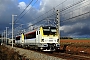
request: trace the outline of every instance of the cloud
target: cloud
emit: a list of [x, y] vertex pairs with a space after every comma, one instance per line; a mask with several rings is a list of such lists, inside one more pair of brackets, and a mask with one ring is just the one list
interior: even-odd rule
[[[89, 18], [90, 14], [89, 11], [90, 13], [90, 4], [89, 6], [90, 2], [89, 0], [86, 0], [82, 2], [74, 6], [69, 9], [69, 7], [65, 12], [64, 10], [61, 14], [61, 21], [64, 21], [62, 22], [61, 23], [61, 29], [62, 27], [61, 31], [61, 35], [64, 36], [72, 36], [75, 37], [75, 36], [79, 37], [77, 36], [81, 37], [79, 36], [84, 37], [85, 34], [85, 37], [90, 37], [90, 31], [89, 33], [90, 27], [89, 28], [90, 23], [89, 25], [90, 19], [89, 21], [90, 17]], [[88, 12], [88, 13], [87, 14], [87, 12]]]
[[11, 27], [12, 26], [8, 23], [11, 23], [11, 15], [14, 14], [20, 13], [19, 12], [17, 6], [16, 7], [17, 1], [9, 0], [0, 0], [0, 32], [4, 31], [5, 29], [5, 27], [9, 26], [7, 27]]
[[28, 10], [32, 7], [30, 6], [32, 5], [28, 6], [28, 8], [25, 2], [19, 2], [18, 8], [19, 6], [20, 10], [23, 10], [27, 7], [26, 11], [27, 10]]
[[62, 26], [62, 28], [65, 33], [69, 33], [73, 31], [77, 31], [75, 30], [78, 29], [77, 32], [80, 28], [80, 30], [87, 26], [87, 24], [85, 23], [76, 23], [72, 25], [69, 25], [65, 26], [67, 25]]
[[[68, 6], [72, 5], [72, 4], [77, 2], [81, 0], [66, 0], [68, 1], [62, 0], [40, 0], [39, 7], [37, 10], [34, 6], [30, 5], [20, 17], [19, 14], [25, 9], [28, 4], [25, 2], [19, 2], [16, 0], [0, 0], [0, 28], [1, 28], [0, 32], [4, 31], [6, 26], [10, 27], [9, 29], [11, 30], [11, 25], [8, 23], [11, 23], [12, 19], [12, 14], [19, 15], [16, 17], [14, 18], [16, 19], [18, 17], [20, 18], [17, 20], [17, 23], [24, 24], [24, 28], [30, 26], [32, 24], [38, 22], [36, 21], [44, 20], [42, 19], [46, 20], [48, 19], [44, 19], [44, 18], [48, 17], [50, 18], [54, 18], [56, 17], [55, 15], [50, 17], [48, 16], [51, 16], [49, 15], [55, 14], [57, 9], [60, 9], [61, 10]], [[68, 9], [62, 12], [60, 12], [60, 17], [61, 21], [65, 20], [67, 21], [63, 22], [60, 23], [61, 27], [60, 25], [61, 36], [80, 36], [84, 35], [82, 36], [86, 35], [84, 36], [88, 35], [89, 37], [90, 31], [89, 33], [90, 28], [89, 25], [90, 27], [89, 21], [90, 23], [89, 18], [90, 20], [89, 16], [90, 16], [89, 14], [87, 14], [71, 19], [69, 19], [69, 18], [85, 13], [89, 11], [90, 11], [90, 7], [89, 5], [90, 1], [89, 0], [85, 0], [85, 1]], [[45, 23], [45, 21], [42, 22], [41, 23], [39, 21], [38, 23], [36, 26], [42, 25], [43, 22]], [[15, 24], [15, 25], [14, 27], [20, 26]], [[60, 5], [59, 5], [62, 1], [63, 3]], [[48, 11], [49, 11], [48, 13], [44, 13]], [[53, 9], [50, 11], [48, 10]], [[22, 15], [25, 14], [24, 16]], [[55, 11], [54, 9], [55, 7]], [[60, 6], [57, 6], [58, 5]], [[83, 8], [80, 8], [81, 7]], [[66, 20], [67, 19], [69, 20]]]
[[25, 2], [20, 2], [18, 6], [20, 9], [25, 9], [26, 7], [26, 6]]

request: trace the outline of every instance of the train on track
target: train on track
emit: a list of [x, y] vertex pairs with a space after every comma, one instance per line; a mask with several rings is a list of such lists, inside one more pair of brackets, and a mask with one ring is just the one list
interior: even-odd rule
[[38, 28], [26, 33], [21, 33], [21, 35], [16, 36], [15, 44], [13, 45], [26, 48], [35, 49], [41, 50], [44, 51], [55, 51], [60, 49], [59, 37], [58, 30], [56, 27], [50, 26], [40, 26], [42, 27], [38, 27]]

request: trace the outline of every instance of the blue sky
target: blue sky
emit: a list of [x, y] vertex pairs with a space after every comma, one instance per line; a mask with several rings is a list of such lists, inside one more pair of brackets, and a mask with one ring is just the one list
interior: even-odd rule
[[24, 2], [28, 4], [31, 0], [18, 0], [18, 2]]
[[[35, 5], [32, 7], [36, 7], [34, 8], [39, 9], [40, 7], [40, 1], [42, 0], [38, 0], [39, 1], [37, 3], [34, 2], [38, 1], [36, 0], [33, 0], [32, 4], [30, 5], [33, 5], [35, 3]], [[18, 0], [18, 2], [24, 2], [28, 5], [32, 0]]]

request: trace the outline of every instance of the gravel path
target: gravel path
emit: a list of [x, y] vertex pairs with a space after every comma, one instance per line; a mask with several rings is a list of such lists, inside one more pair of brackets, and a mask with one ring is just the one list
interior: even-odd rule
[[[40, 53], [33, 51], [20, 48], [14, 47], [15, 51], [19, 52], [20, 55], [24, 55], [26, 59], [27, 58], [30, 60], [67, 60], [65, 59], [64, 59], [56, 57], [50, 56]], [[9, 48], [11, 48], [10, 46]]]

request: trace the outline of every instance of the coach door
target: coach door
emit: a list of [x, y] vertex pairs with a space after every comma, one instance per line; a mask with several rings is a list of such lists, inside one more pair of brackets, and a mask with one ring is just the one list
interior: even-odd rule
[[36, 43], [39, 43], [40, 38], [38, 37], [40, 36], [39, 31], [36, 31]]

